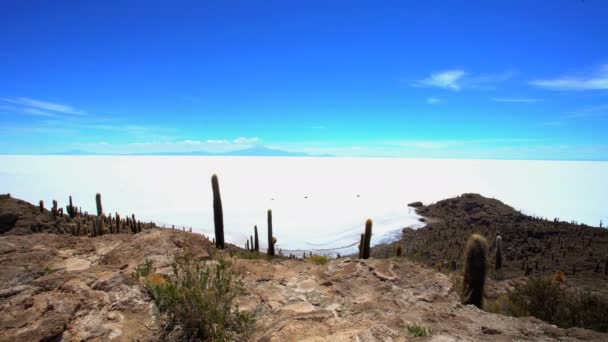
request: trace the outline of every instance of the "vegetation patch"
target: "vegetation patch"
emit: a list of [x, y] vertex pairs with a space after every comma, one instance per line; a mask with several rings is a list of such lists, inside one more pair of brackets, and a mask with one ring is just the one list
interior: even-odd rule
[[495, 302], [487, 303], [485, 310], [517, 317], [533, 316], [562, 328], [580, 327], [603, 332], [608, 332], [608, 299], [584, 290], [568, 289], [558, 281], [541, 277], [533, 277], [525, 284], [517, 287], [506, 295], [498, 298]]
[[432, 329], [414, 323], [414, 324], [408, 326], [407, 329], [410, 334], [415, 337], [420, 337], [429, 336], [433, 333]]
[[238, 340], [240, 336], [250, 331], [253, 327], [254, 320], [251, 314], [239, 311], [236, 298], [244, 292], [244, 287], [231, 268], [231, 262], [221, 259], [211, 262], [197, 261], [188, 255], [183, 257], [176, 257], [173, 267], [173, 273], [171, 277], [167, 277], [157, 274], [150, 274], [145, 281], [145, 285], [158, 307], [165, 317], [166, 322], [165, 333], [180, 331], [180, 340], [191, 341], [229, 341]]
[[329, 262], [330, 260], [330, 258], [326, 256], [316, 255], [312, 255], [314, 256], [309, 257], [309, 260], [317, 264], [322, 265], [323, 265]]

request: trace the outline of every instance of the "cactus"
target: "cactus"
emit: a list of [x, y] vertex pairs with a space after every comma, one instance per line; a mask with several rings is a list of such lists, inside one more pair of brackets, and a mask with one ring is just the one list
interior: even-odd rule
[[362, 259], [368, 259], [370, 256], [370, 247], [372, 231], [372, 221], [373, 220], [369, 219], [366, 222], [365, 227], [365, 231], [364, 242], [362, 252]]
[[502, 250], [502, 238], [499, 234], [496, 238], [496, 246], [495, 265], [495, 271], [501, 270], [503, 261]]
[[57, 214], [58, 216], [57, 201], [55, 200], [52, 201], [53, 205], [52, 210], [52, 214], [53, 218], [56, 218]]
[[256, 250], [254, 248], [253, 236], [250, 235], [250, 250], [252, 251]]
[[115, 219], [116, 225], [116, 232], [119, 233], [120, 233], [120, 223], [121, 223], [119, 214], [117, 213], [115, 213], [115, 215], [116, 221]]
[[473, 234], [469, 239], [465, 247], [464, 266], [462, 303], [466, 305], [472, 304], [480, 308], [482, 307], [483, 295], [487, 269], [487, 248], [488, 250], [486, 239], [477, 234]]
[[273, 239], [272, 220], [272, 211], [269, 209], [267, 213], [268, 234], [268, 247], [267, 254], [271, 256], [275, 256], [274, 243]]
[[223, 213], [218, 179], [217, 175], [214, 174], [211, 179], [213, 195], [214, 224], [215, 226], [215, 240], [216, 248], [224, 249], [224, 232]]
[[365, 234], [361, 234], [358, 248], [359, 249], [358, 256], [360, 260], [362, 257], [363, 246], [365, 237]]
[[40, 199], [39, 204], [40, 213], [44, 213], [44, 203], [42, 199], [41, 201]]
[[96, 195], [96, 200], [97, 216], [101, 216], [103, 212], [102, 208], [101, 195], [102, 194], [98, 193]]
[[67, 211], [68, 214], [70, 218], [75, 218], [77, 214], [77, 212], [76, 207], [73, 206], [72, 197], [73, 196], [69, 196], [69, 205], [66, 207]]
[[398, 244], [396, 248], [396, 257], [402, 257], [403, 252], [401, 244]]
[[257, 226], [258, 225], [254, 226], [254, 250], [257, 252], [259, 252], [259, 246], [258, 231]]

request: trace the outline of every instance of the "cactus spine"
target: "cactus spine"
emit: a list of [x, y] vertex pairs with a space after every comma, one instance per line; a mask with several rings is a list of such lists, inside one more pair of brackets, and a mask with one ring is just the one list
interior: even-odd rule
[[255, 251], [259, 252], [259, 246], [258, 231], [257, 226], [258, 225], [254, 226], [254, 247]]
[[217, 175], [214, 174], [211, 179], [213, 195], [214, 224], [215, 226], [215, 240], [216, 248], [224, 249], [224, 232], [223, 213], [218, 179]]
[[271, 256], [275, 256], [274, 245], [275, 241], [273, 240], [272, 219], [272, 211], [269, 209], [267, 213], [268, 234], [268, 249], [267, 254]]
[[96, 200], [97, 216], [101, 216], [103, 212], [102, 208], [101, 195], [102, 194], [98, 193], [96, 195]]
[[495, 266], [495, 270], [497, 271], [501, 269], [502, 267], [503, 260], [502, 251], [502, 238], [500, 235], [496, 237], [496, 247]]
[[368, 219], [366, 222], [365, 226], [365, 230], [364, 241], [362, 252], [362, 259], [367, 259], [370, 257], [370, 253], [371, 247], [370, 249], [372, 230], [372, 220]]
[[487, 268], [487, 240], [478, 234], [473, 234], [469, 239], [466, 245], [465, 251], [464, 262], [463, 288], [462, 297], [462, 303], [466, 305], [471, 304], [481, 308], [482, 304]]

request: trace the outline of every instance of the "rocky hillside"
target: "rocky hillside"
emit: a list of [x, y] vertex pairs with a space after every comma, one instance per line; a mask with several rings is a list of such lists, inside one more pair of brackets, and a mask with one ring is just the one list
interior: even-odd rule
[[[418, 207], [417, 212], [427, 220], [427, 227], [418, 230], [404, 229], [402, 243], [407, 255], [429, 266], [446, 271], [461, 270], [463, 247], [471, 233], [478, 233], [484, 236], [490, 243], [491, 264], [493, 264], [496, 247], [495, 241], [498, 234], [502, 235], [505, 260], [501, 279], [514, 279], [533, 276], [549, 276], [558, 271], [564, 272], [568, 283], [583, 288], [588, 288], [608, 296], [608, 271], [606, 255], [608, 254], [608, 230], [597, 227], [591, 227], [571, 222], [528, 216], [495, 199], [486, 198], [477, 194], [465, 194], [456, 198], [446, 199], [430, 205]], [[377, 258], [388, 252], [387, 248], [379, 248], [375, 251]]]
[[[40, 212], [36, 206], [4, 196], [0, 201], [1, 225], [9, 228], [0, 238], [0, 341], [158, 341], [162, 335], [163, 319], [142, 284], [131, 275], [146, 259], [153, 262], [158, 274], [170, 275], [173, 258], [187, 250], [198, 260], [209, 260], [220, 254], [228, 258], [238, 250], [233, 246], [222, 252], [217, 252], [208, 239], [198, 234], [149, 227], [136, 234], [124, 232], [95, 237], [67, 235], [70, 219], [48, 218], [49, 212]], [[516, 318], [488, 313], [471, 306], [462, 306], [451, 278], [419, 263], [400, 258], [357, 260], [352, 258], [335, 259], [321, 265], [308, 260], [271, 259], [237, 259], [232, 256], [234, 270], [245, 283], [246, 293], [238, 298], [239, 307], [256, 315], [255, 329], [242, 340], [255, 341], [405, 341], [417, 339], [413, 333], [422, 327], [430, 329], [431, 336], [419, 340], [452, 341], [512, 340], [535, 341], [560, 339], [566, 341], [608, 339], [606, 335], [579, 328], [561, 329], [533, 318]], [[52, 233], [27, 231], [28, 222], [44, 222], [54, 229]], [[10, 220], [3, 219], [14, 213]]]

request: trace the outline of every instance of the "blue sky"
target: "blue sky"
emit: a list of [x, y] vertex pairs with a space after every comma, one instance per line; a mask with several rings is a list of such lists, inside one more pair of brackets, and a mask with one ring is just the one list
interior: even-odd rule
[[0, 154], [49, 153], [77, 150], [101, 153], [208, 151], [220, 153], [259, 145], [291, 151], [349, 156], [527, 159], [608, 160], [608, 1], [596, 0], [498, 1], [225, 1], [41, 1], [7, 0], [0, 2]]

